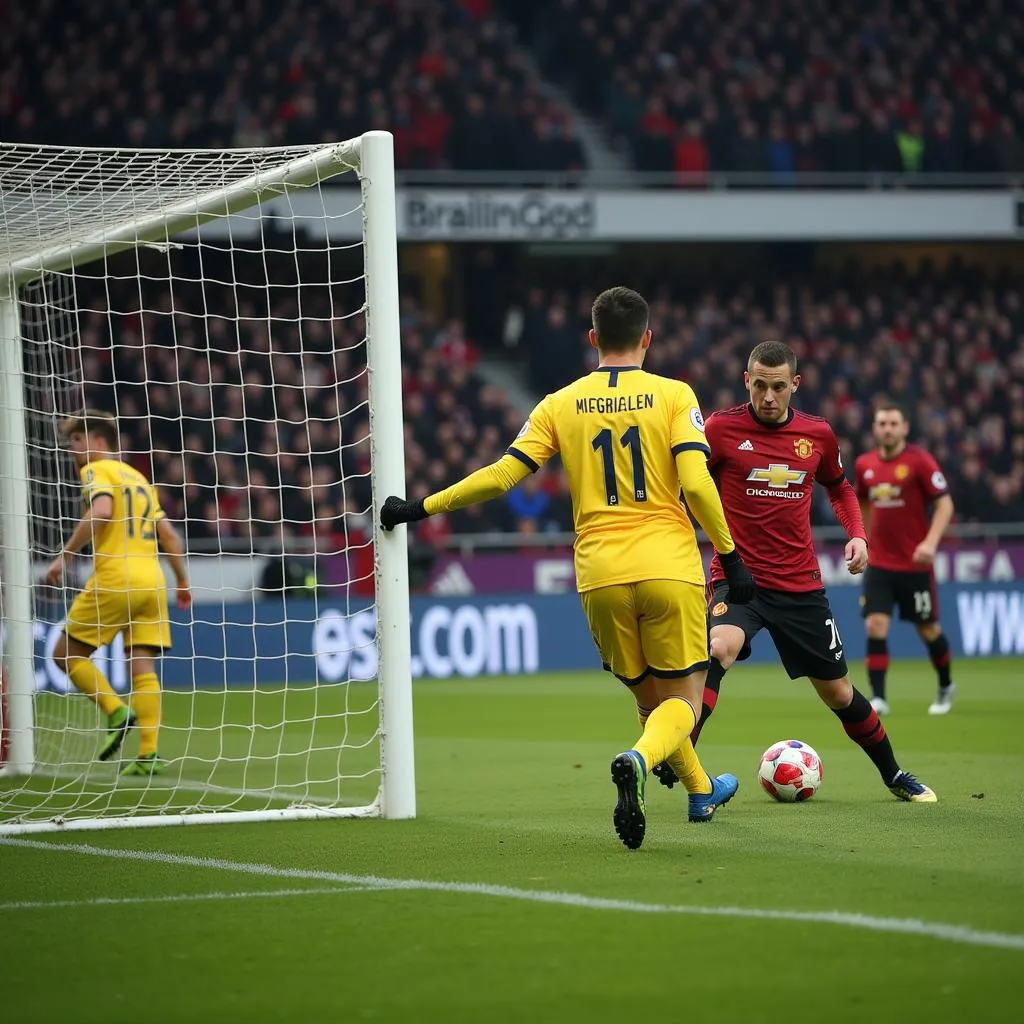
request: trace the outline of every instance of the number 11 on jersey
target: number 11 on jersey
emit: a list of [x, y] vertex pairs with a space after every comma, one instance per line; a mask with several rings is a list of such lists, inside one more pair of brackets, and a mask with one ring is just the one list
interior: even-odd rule
[[[636, 502], [647, 502], [646, 480], [639, 426], [633, 425], [626, 430], [619, 440], [620, 446], [629, 449], [632, 464], [633, 486], [633, 497]], [[602, 454], [607, 502], [610, 505], [619, 505], [619, 499], [615, 471], [613, 435], [611, 429], [605, 427], [592, 440], [592, 448]]]

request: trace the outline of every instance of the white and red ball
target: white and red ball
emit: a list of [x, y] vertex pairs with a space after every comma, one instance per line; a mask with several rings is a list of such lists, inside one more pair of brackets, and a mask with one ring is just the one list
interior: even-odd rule
[[758, 770], [758, 779], [763, 789], [774, 799], [781, 802], [801, 802], [810, 799], [820, 786], [823, 772], [821, 759], [815, 750], [807, 744], [798, 740], [784, 740], [772, 745], [762, 756]]

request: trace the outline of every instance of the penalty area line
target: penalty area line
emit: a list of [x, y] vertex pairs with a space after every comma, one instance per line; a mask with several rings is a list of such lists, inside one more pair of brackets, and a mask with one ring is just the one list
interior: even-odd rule
[[87, 844], [55, 842], [17, 838], [0, 838], [0, 846], [45, 851], [70, 853], [107, 859], [169, 865], [271, 878], [314, 881], [378, 891], [422, 891], [487, 897], [570, 907], [595, 911], [613, 911], [637, 914], [679, 915], [827, 924], [864, 930], [920, 936], [957, 944], [1024, 951], [1024, 935], [981, 930], [966, 926], [912, 919], [883, 917], [839, 911], [796, 911], [779, 909], [662, 904], [590, 896], [578, 893], [524, 889], [490, 884], [389, 878], [313, 869], [293, 868], [263, 863], [201, 857], [167, 852], [99, 847]]

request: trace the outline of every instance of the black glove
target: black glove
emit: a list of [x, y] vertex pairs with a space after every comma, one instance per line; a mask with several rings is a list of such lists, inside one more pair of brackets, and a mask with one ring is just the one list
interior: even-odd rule
[[748, 604], [755, 597], [756, 584], [751, 574], [745, 565], [738, 551], [734, 549], [731, 553], [719, 555], [719, 560], [725, 574], [729, 589], [729, 599], [732, 603], [740, 605]]
[[419, 521], [425, 519], [428, 515], [424, 506], [424, 500], [409, 501], [395, 496], [389, 496], [385, 501], [380, 512], [381, 525], [385, 531], [391, 531], [397, 524]]

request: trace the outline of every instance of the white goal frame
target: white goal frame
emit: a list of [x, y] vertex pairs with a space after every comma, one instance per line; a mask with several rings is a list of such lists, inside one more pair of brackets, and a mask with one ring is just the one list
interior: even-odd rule
[[[42, 277], [134, 247], [167, 244], [175, 235], [254, 206], [294, 189], [311, 186], [349, 170], [359, 175], [362, 201], [371, 463], [375, 591], [378, 657], [380, 784], [375, 801], [362, 807], [299, 806], [256, 810], [127, 815], [0, 824], [0, 835], [57, 831], [351, 817], [412, 818], [416, 815], [408, 573], [406, 527], [384, 534], [376, 514], [388, 494], [405, 494], [405, 473], [393, 136], [386, 131], [370, 131], [355, 139], [322, 147], [220, 188], [208, 190], [152, 214], [113, 222], [76, 241], [41, 239], [37, 252], [0, 253], [0, 562], [4, 567], [4, 618], [8, 627], [5, 654], [7, 670], [6, 702], [8, 757], [0, 775], [30, 775], [34, 769], [34, 653], [27, 441], [25, 424], [24, 375], [18, 289]], [[87, 155], [119, 152], [45, 147], [54, 153]]]

